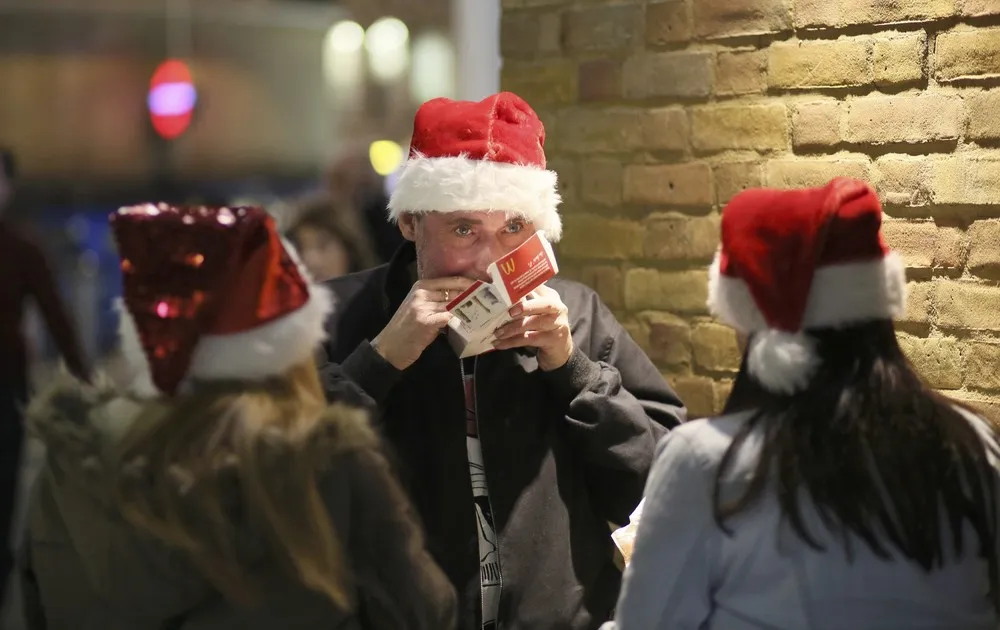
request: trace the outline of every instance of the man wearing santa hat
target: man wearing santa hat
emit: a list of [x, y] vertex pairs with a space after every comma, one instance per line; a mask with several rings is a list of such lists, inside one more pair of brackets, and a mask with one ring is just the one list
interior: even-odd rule
[[495, 351], [460, 361], [442, 332], [451, 318], [446, 305], [475, 280], [489, 280], [486, 267], [540, 230], [552, 242], [562, 236], [556, 173], [546, 170], [543, 125], [528, 104], [514, 94], [500, 93], [477, 103], [434, 98], [416, 113], [410, 153], [389, 203], [389, 214], [407, 241], [387, 265], [329, 282], [339, 305], [330, 321], [324, 377], [328, 385], [347, 378], [363, 390], [379, 408], [381, 431], [395, 450], [399, 470], [426, 527], [430, 551], [459, 591], [462, 629], [591, 629], [611, 616], [620, 584], [608, 523], [624, 524], [640, 499], [658, 438], [685, 419], [685, 407], [593, 290], [557, 276], [510, 309], [515, 320], [496, 331]]

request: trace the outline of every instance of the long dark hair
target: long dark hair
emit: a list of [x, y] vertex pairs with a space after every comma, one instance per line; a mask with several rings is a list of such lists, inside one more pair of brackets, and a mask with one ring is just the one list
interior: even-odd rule
[[[977, 552], [988, 560], [993, 597], [997, 592], [995, 476], [987, 454], [996, 448], [996, 439], [987, 441], [952, 402], [926, 387], [899, 348], [891, 321], [877, 321], [844, 328], [810, 331], [823, 362], [807, 389], [790, 396], [772, 394], [761, 387], [747, 372], [745, 359], [724, 412], [753, 411], [721, 460], [713, 492], [715, 522], [727, 533], [726, 520], [751, 508], [769, 488], [775, 489], [782, 513], [800, 539], [819, 551], [826, 549], [807, 527], [800, 503], [801, 491], [806, 490], [823, 522], [844, 541], [847, 554], [851, 554], [849, 534], [857, 536], [879, 557], [889, 559], [892, 547], [928, 572], [944, 564], [947, 540], [959, 556], [969, 543], [963, 539], [963, 524], [970, 523], [978, 539]], [[722, 502], [722, 480], [746, 439], [757, 430], [763, 433], [761, 454], [745, 492], [730, 502]]]

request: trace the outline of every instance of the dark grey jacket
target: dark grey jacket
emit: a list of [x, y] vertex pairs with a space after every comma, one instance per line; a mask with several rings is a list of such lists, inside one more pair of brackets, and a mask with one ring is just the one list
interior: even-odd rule
[[[554, 279], [547, 284], [557, 290], [568, 307], [576, 350], [565, 367], [544, 374], [530, 354], [511, 350], [480, 355], [475, 369], [479, 431], [495, 525], [499, 534], [503, 587], [500, 608], [500, 628], [507, 630], [591, 629], [611, 617], [622, 575], [615, 564], [608, 522], [624, 524], [640, 499], [658, 439], [686, 417], [683, 405], [650, 361], [591, 289], [568, 280]], [[416, 255], [412, 245], [406, 244], [388, 265], [330, 281], [338, 306], [328, 326], [332, 341], [326, 345], [328, 364], [321, 369], [327, 387], [337, 390], [345, 379], [357, 385], [377, 404], [381, 416], [375, 422], [393, 448], [402, 479], [426, 527], [429, 550], [460, 593], [460, 629], [477, 629], [480, 604], [477, 534], [466, 446], [464, 393], [459, 361], [443, 336], [431, 344], [415, 364], [401, 373], [381, 358], [369, 343], [387, 323], [412, 286], [409, 269]]]
[[[317, 432], [315, 447], [329, 453], [329, 467], [318, 477], [319, 487], [346, 555], [354, 585], [347, 590], [355, 610], [339, 610], [323, 595], [308, 588], [270, 556], [266, 535], [251, 517], [232, 519], [235, 546], [248, 569], [265, 587], [253, 606], [233, 605], [206, 580], [187, 553], [169, 547], [135, 529], [121, 517], [111, 489], [115, 472], [108, 464], [119, 440], [141, 416], [141, 407], [111, 392], [69, 382], [58, 383], [34, 403], [30, 412], [31, 428], [47, 445], [47, 460], [29, 502], [27, 530], [18, 556], [28, 630], [434, 630], [454, 628], [455, 591], [427, 553], [412, 508], [391, 472], [375, 435], [360, 412], [333, 407], [326, 414], [324, 431]], [[236, 515], [251, 513], [242, 506], [238, 480], [224, 466], [211, 481], [233, 491], [226, 499]]]

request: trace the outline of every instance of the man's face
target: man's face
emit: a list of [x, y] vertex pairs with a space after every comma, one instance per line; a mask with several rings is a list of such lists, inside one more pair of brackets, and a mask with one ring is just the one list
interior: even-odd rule
[[533, 224], [515, 216], [508, 217], [504, 212], [475, 211], [471, 212], [432, 213], [421, 215], [407, 214], [400, 217], [400, 228], [404, 237], [416, 244], [418, 277], [424, 279], [459, 276], [475, 280], [489, 281], [487, 269], [492, 262], [525, 242], [536, 230]]

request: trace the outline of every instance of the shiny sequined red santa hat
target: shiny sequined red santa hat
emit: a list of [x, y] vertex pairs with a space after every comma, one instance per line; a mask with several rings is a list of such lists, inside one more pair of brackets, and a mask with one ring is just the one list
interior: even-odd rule
[[437, 98], [422, 104], [415, 116], [409, 156], [402, 169], [388, 205], [391, 219], [396, 221], [402, 213], [478, 211], [503, 211], [530, 220], [552, 242], [558, 241], [563, 229], [557, 208], [562, 200], [557, 192], [557, 174], [546, 167], [544, 126], [532, 108], [521, 97], [509, 92], [502, 92], [476, 102]]
[[710, 269], [708, 305], [712, 314], [740, 331], [753, 334], [747, 360], [749, 373], [768, 390], [788, 394], [806, 387], [819, 362], [812, 339], [802, 332], [809, 329], [836, 328], [871, 320], [891, 319], [903, 312], [905, 305], [905, 268], [899, 256], [888, 249], [881, 234], [882, 209], [875, 192], [863, 181], [838, 177], [822, 188], [790, 190], [752, 189], [733, 197], [722, 213], [720, 249]]
[[120, 326], [122, 349], [126, 359], [140, 372], [134, 385], [140, 393], [174, 395], [183, 384], [195, 380], [260, 380], [280, 375], [296, 364], [309, 359], [325, 336], [324, 324], [332, 306], [330, 291], [311, 282], [308, 275], [279, 237], [272, 218], [261, 208], [247, 207], [236, 208], [184, 207], [147, 204], [123, 208], [109, 217], [121, 260], [123, 284]]

